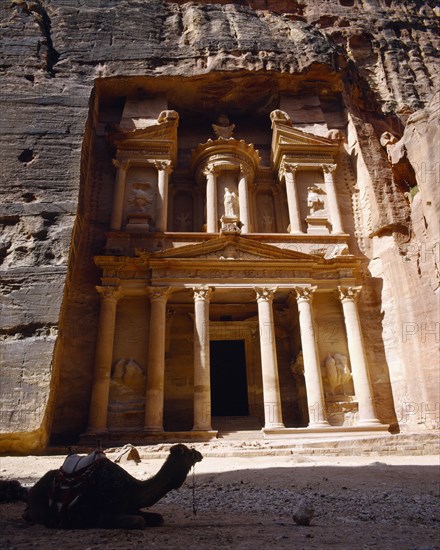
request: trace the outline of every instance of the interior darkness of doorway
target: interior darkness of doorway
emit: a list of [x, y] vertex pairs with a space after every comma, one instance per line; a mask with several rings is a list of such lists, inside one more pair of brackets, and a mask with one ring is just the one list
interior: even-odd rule
[[211, 406], [212, 416], [247, 416], [249, 413], [246, 369], [245, 346], [244, 340], [217, 340], [210, 342], [211, 397]]

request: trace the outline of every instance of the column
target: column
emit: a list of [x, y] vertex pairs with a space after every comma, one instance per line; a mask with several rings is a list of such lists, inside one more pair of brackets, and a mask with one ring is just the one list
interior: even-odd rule
[[216, 182], [215, 167], [212, 165], [208, 165], [203, 172], [207, 179], [206, 190], [206, 202], [207, 224], [207, 233], [217, 233], [218, 231], [217, 199], [217, 187]]
[[198, 431], [207, 431], [211, 430], [211, 402], [210, 379], [210, 351], [209, 328], [209, 302], [213, 289], [207, 286], [193, 287], [195, 309], [194, 326], [194, 423], [193, 430]]
[[275, 289], [261, 288], [254, 288], [257, 297], [260, 338], [261, 359], [265, 421], [265, 429], [272, 428], [284, 428], [282, 417], [281, 399], [280, 394], [278, 371], [276, 347], [275, 331], [272, 305]]
[[171, 162], [169, 161], [155, 161], [154, 164], [158, 171], [158, 190], [156, 214], [156, 231], [161, 232], [165, 232], [167, 228], [168, 202], [168, 179], [172, 171]]
[[158, 288], [149, 288], [148, 292], [151, 304], [148, 353], [146, 390], [145, 403], [145, 422], [144, 429], [149, 432], [163, 432], [164, 384], [165, 356], [166, 320], [166, 304], [170, 293], [170, 289], [166, 287], [160, 287]]
[[301, 339], [304, 363], [304, 373], [307, 395], [309, 415], [309, 428], [330, 426], [327, 420], [320, 363], [317, 348], [315, 331], [312, 308], [312, 297], [317, 287], [313, 286], [302, 287], [294, 286], [299, 313], [299, 319]]
[[241, 231], [242, 234], [249, 233], [250, 231], [249, 203], [248, 188], [248, 178], [247, 174], [248, 172], [244, 166], [240, 166], [240, 171], [238, 187], [239, 202], [240, 220], [242, 224]]
[[381, 424], [376, 415], [368, 369], [363, 340], [359, 315], [357, 305], [357, 299], [362, 287], [348, 287], [338, 286], [339, 298], [342, 302], [349, 354], [354, 388], [359, 410], [359, 424], [372, 424], [376, 425]]
[[90, 402], [88, 432], [101, 432], [107, 430], [107, 418], [109, 395], [110, 382], [113, 354], [114, 335], [116, 319], [117, 302], [122, 294], [118, 287], [97, 286], [96, 288], [100, 295], [101, 304], [95, 355], [95, 360], [92, 393]]
[[342, 220], [337, 198], [334, 176], [336, 168], [336, 164], [321, 164], [323, 170], [325, 186], [327, 194], [329, 211], [332, 227], [332, 234], [343, 234], [344, 232], [342, 225]]
[[296, 184], [296, 173], [299, 165], [295, 163], [287, 163], [283, 161], [281, 167], [280, 172], [281, 176], [284, 176], [285, 181], [289, 215], [290, 227], [290, 234], [303, 234], [302, 227], [300, 210]]
[[121, 231], [123, 207], [125, 191], [126, 177], [128, 166], [128, 162], [123, 162], [113, 158], [113, 164], [117, 169], [113, 198], [113, 203], [110, 227], [112, 231]]

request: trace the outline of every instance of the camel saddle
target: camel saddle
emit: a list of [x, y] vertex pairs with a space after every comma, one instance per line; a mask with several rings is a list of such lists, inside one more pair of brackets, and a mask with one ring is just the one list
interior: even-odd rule
[[57, 527], [62, 527], [65, 520], [72, 509], [80, 498], [82, 493], [86, 487], [90, 485], [93, 474], [100, 463], [104, 460], [108, 460], [103, 451], [97, 450], [86, 456], [71, 454], [66, 458], [63, 464], [56, 474], [49, 494], [49, 505], [53, 510], [57, 519]]

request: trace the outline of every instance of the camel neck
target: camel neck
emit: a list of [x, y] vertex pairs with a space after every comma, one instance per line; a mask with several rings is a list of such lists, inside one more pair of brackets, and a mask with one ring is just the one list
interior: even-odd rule
[[139, 508], [142, 508], [151, 506], [161, 499], [166, 494], [170, 491], [178, 488], [184, 483], [190, 468], [174, 457], [169, 457], [165, 463], [154, 477], [145, 481], [138, 481], [137, 488]]

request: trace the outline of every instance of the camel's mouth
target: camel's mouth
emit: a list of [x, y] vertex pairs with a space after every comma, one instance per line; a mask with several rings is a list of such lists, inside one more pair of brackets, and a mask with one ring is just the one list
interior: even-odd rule
[[192, 451], [192, 455], [194, 463], [195, 463], [199, 462], [203, 460], [203, 457], [201, 453], [193, 449]]

